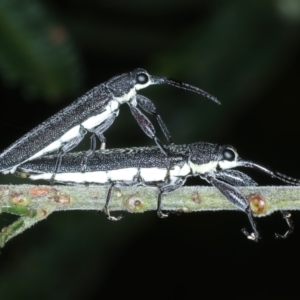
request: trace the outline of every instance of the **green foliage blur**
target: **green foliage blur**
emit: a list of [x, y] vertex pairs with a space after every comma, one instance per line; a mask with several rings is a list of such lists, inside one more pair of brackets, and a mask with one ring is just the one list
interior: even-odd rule
[[[0, 146], [2, 151], [18, 138], [90, 89], [115, 75], [141, 67], [151, 74], [175, 78], [202, 88], [221, 100], [221, 107], [197, 95], [167, 86], [154, 86], [140, 92], [152, 100], [170, 130], [176, 143], [190, 143], [202, 140], [235, 145], [241, 156], [295, 177], [300, 177], [298, 131], [299, 107], [300, 29], [300, 0], [231, 1], [167, 0], [124, 1], [92, 0], [0, 0], [0, 77], [1, 133]], [[292, 255], [299, 252], [299, 232], [283, 243], [274, 243], [274, 231], [285, 231], [285, 225], [278, 214], [258, 221], [267, 242], [255, 245], [245, 239], [239, 229], [249, 225], [245, 214], [225, 212], [172, 215], [166, 220], [159, 220], [154, 212], [140, 215], [127, 214], [121, 222], [109, 222], [103, 215], [92, 212], [69, 212], [55, 214], [7, 244], [0, 254], [0, 300], [19, 299], [25, 297], [48, 299], [75, 299], [113, 296], [118, 297], [147, 292], [148, 297], [161, 297], [175, 299], [186, 299], [198, 297], [200, 288], [215, 297], [222, 289], [222, 294], [245, 299], [232, 287], [237, 285], [255, 287], [247, 290], [247, 297], [279, 295], [281, 291], [291, 300], [296, 288], [290, 280], [275, 275], [287, 273], [285, 265], [300, 266]], [[144, 135], [124, 104], [117, 120], [105, 134], [109, 148], [154, 145], [152, 141]], [[1, 175], [1, 184], [32, 183], [7, 175]], [[256, 173], [250, 173], [260, 184], [274, 184], [272, 180]], [[277, 292], [264, 285], [252, 281], [270, 279]], [[10, 224], [11, 216], [0, 215], [0, 227]], [[260, 278], [253, 278], [249, 270], [254, 266], [260, 267]], [[89, 137], [75, 150], [89, 149]], [[235, 274], [233, 279], [228, 276], [228, 270]], [[296, 226], [300, 215], [295, 212]], [[156, 126], [159, 138], [165, 140]]]

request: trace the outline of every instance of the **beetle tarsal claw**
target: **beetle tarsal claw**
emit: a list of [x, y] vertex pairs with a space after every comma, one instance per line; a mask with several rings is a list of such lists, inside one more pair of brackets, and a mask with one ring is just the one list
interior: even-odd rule
[[285, 239], [291, 235], [293, 233], [294, 229], [294, 225], [291, 219], [291, 214], [290, 212], [286, 212], [282, 211], [283, 218], [284, 218], [287, 223], [287, 224], [289, 228], [285, 233], [285, 234], [282, 235], [275, 233], [275, 238], [278, 239]]
[[159, 218], [165, 218], [169, 216], [169, 214], [168, 213], [164, 213], [161, 211], [157, 211], [157, 214]]
[[113, 221], [118, 221], [122, 219], [124, 217], [123, 214], [120, 215], [116, 217], [110, 215], [110, 212], [108, 208], [106, 207], [104, 208], [103, 209], [104, 213], [106, 214], [108, 220]]
[[120, 215], [116, 217], [112, 216], [109, 214], [107, 214], [107, 216], [108, 220], [113, 221], [118, 221], [122, 219], [124, 217], [123, 214]]
[[256, 242], [258, 242], [258, 238], [259, 239], [254, 233], [253, 231], [250, 235], [249, 232], [244, 228], [241, 230], [244, 235], [250, 240], [252, 240]]
[[123, 217], [123, 215], [121, 215], [117, 217], [109, 216], [107, 216], [108, 220], [113, 221], [118, 221], [122, 219]]

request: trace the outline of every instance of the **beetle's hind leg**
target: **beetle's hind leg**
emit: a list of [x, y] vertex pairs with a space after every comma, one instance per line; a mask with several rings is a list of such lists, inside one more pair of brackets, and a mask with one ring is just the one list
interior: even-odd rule
[[51, 179], [50, 178], [50, 183], [53, 184], [54, 182], [56, 173], [59, 172], [61, 165], [62, 159], [65, 154], [70, 151], [74, 148], [82, 141], [85, 136], [87, 132], [87, 131], [84, 127], [80, 125], [79, 134], [78, 136], [64, 144], [60, 149], [58, 153], [58, 155]]

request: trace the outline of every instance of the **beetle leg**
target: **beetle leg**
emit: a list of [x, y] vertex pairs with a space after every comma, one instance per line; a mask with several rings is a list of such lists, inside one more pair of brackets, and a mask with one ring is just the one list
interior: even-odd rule
[[227, 170], [222, 170], [216, 173], [215, 175], [217, 179], [220, 179], [226, 182], [231, 185], [236, 186], [257, 186], [258, 184], [251, 178], [247, 175], [239, 171], [235, 170], [229, 170], [225, 169]]
[[294, 229], [294, 225], [291, 219], [291, 213], [286, 211], [281, 211], [282, 214], [284, 219], [285, 219], [289, 228], [284, 235], [282, 235], [275, 233], [275, 238], [280, 239], [284, 239], [286, 238], [293, 233]]
[[163, 213], [161, 208], [162, 196], [165, 193], [162, 191], [160, 191], [158, 196], [157, 203], [157, 214], [159, 218], [164, 218], [168, 217], [169, 214], [167, 213]]
[[168, 156], [168, 152], [169, 152], [156, 136], [154, 127], [147, 117], [143, 114], [140, 110], [130, 103], [128, 103], [128, 104], [133, 115], [139, 125], [148, 137], [149, 137], [154, 140], [157, 145], [163, 153], [167, 156]]
[[174, 191], [180, 188], [185, 183], [186, 179], [184, 178], [177, 178], [175, 177], [174, 179], [170, 179], [170, 177], [167, 181], [167, 184], [164, 185], [159, 187], [160, 192], [159, 193], [157, 201], [157, 213], [158, 217], [163, 218], [168, 217], [168, 214], [164, 214], [161, 209], [162, 199], [163, 194], [166, 194]]
[[156, 108], [152, 102], [147, 98], [141, 95], [137, 95], [136, 97], [137, 103], [144, 111], [150, 114], [155, 116], [160, 127], [167, 140], [168, 144], [173, 144], [173, 140], [169, 131], [167, 127], [163, 121], [161, 117], [158, 113]]
[[106, 140], [103, 134], [112, 124], [115, 120], [118, 114], [119, 113], [114, 113], [110, 115], [110, 117], [105, 120], [98, 126], [92, 130], [89, 130], [92, 132], [98, 137], [101, 143], [100, 149], [102, 150], [105, 149], [106, 145]]
[[217, 179], [211, 175], [209, 174], [205, 174], [207, 175], [201, 175], [201, 179], [202, 178], [206, 180], [211, 184], [218, 189], [221, 194], [222, 194], [232, 203], [239, 209], [246, 213], [250, 222], [251, 225], [254, 232], [254, 233], [250, 234], [245, 230], [247, 229], [242, 229], [242, 231], [247, 237], [247, 238], [255, 241], [258, 242], [259, 238], [259, 233], [255, 222], [248, 202], [244, 196], [234, 187], [228, 184]]
[[105, 149], [106, 145], [106, 139], [103, 134], [112, 124], [117, 116], [116, 112], [115, 114], [111, 114], [111, 116], [105, 120], [99, 125], [95, 128], [90, 130], [89, 131], [93, 133], [90, 139], [90, 150], [88, 150], [82, 160], [81, 165], [82, 172], [85, 172], [87, 163], [88, 157], [92, 155], [96, 149], [96, 136], [98, 137], [101, 143], [100, 149], [102, 150]]
[[75, 138], [66, 143], [60, 148], [56, 162], [55, 166], [50, 182], [52, 185], [54, 182], [55, 176], [56, 174], [59, 170], [61, 165], [62, 159], [63, 156], [68, 152], [77, 146], [83, 139], [87, 132], [87, 131], [84, 127], [80, 125], [79, 135]]
[[[96, 149], [96, 135], [93, 133], [90, 138], [90, 150], [86, 151], [85, 155], [83, 157], [81, 164], [81, 172], [83, 172], [83, 174], [86, 170], [88, 157], [93, 154]], [[104, 139], [104, 136], [103, 137]]]
[[119, 217], [114, 217], [110, 215], [109, 206], [109, 205], [111, 198], [112, 190], [115, 184], [115, 182], [112, 182], [109, 186], [105, 204], [103, 210], [109, 220], [113, 221], [117, 221], [123, 218], [123, 215], [117, 216]]

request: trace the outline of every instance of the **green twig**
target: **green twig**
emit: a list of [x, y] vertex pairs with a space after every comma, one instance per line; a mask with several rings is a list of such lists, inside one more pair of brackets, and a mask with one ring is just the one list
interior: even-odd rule
[[[57, 186], [10, 185], [2, 185], [0, 188], [0, 213], [4, 212], [20, 216], [14, 223], [2, 229], [0, 236], [0, 247], [2, 247], [12, 238], [56, 211], [75, 210], [102, 210], [105, 203], [107, 187]], [[197, 187], [184, 187], [163, 197], [163, 209], [169, 211], [192, 212], [200, 211], [231, 210], [238, 210], [213, 187]], [[281, 186], [271, 187], [244, 187], [238, 188], [250, 202], [250, 206], [255, 216], [265, 216], [279, 210], [296, 210], [300, 209], [300, 187]], [[130, 187], [126, 188], [115, 188], [111, 198], [110, 211], [126, 211], [134, 213], [152, 210], [156, 210], [158, 190], [156, 188], [142, 187]]]

